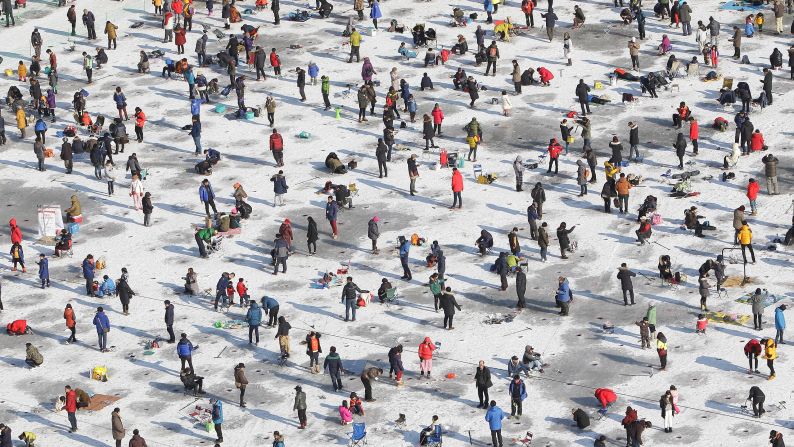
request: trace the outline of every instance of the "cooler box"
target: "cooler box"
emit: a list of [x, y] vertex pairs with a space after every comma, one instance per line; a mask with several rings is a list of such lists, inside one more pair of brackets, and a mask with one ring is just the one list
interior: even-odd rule
[[80, 228], [79, 224], [74, 222], [71, 222], [66, 224], [66, 228], [69, 233], [73, 235], [75, 235], [79, 233]]

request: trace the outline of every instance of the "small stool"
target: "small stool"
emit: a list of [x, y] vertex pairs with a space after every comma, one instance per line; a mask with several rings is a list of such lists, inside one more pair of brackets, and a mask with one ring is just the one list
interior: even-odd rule
[[680, 92], [680, 88], [679, 84], [675, 83], [673, 83], [672, 85], [671, 83], [670, 90], [671, 92], [675, 90], [676, 91]]

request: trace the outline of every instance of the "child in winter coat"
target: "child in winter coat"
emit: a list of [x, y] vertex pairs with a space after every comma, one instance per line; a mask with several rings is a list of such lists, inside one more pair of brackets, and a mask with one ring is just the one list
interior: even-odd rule
[[696, 324], [696, 333], [705, 334], [707, 326], [708, 321], [704, 314], [699, 314], [698, 317]]
[[245, 283], [243, 278], [239, 278], [238, 282], [236, 286], [237, 293], [240, 298], [240, 306], [242, 307], [246, 304], [250, 297], [247, 292], [247, 286]]
[[19, 61], [18, 70], [18, 80], [22, 82], [27, 82], [27, 75], [28, 71], [23, 61]]
[[349, 408], [347, 400], [344, 400], [339, 407], [339, 411], [341, 423], [341, 425], [346, 425], [352, 422], [353, 418]]
[[153, 211], [153, 206], [150, 192], [145, 192], [144, 196], [142, 200], [142, 208], [144, 216], [144, 226], [151, 226], [150, 217]]
[[22, 247], [19, 243], [14, 243], [11, 248], [10, 252], [13, 264], [12, 271], [17, 271], [17, 264], [20, 264], [22, 268], [22, 272], [25, 273], [26, 269], [24, 263], [24, 255]]
[[507, 116], [506, 117], [511, 115], [512, 108], [512, 104], [506, 91], [504, 90], [503, 89], [501, 96], [501, 101], [503, 116]]
[[229, 302], [228, 305], [230, 306], [234, 305], [234, 301], [235, 287], [233, 283], [234, 282], [229, 281], [227, 284], [226, 293], [224, 299], [224, 305], [226, 305], [226, 302], [227, 298]]

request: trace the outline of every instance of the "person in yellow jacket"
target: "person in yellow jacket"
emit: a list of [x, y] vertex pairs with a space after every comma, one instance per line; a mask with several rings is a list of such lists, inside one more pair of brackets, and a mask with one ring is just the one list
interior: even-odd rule
[[765, 351], [764, 355], [767, 360], [767, 365], [770, 371], [770, 375], [767, 380], [772, 380], [775, 378], [774, 361], [777, 357], [775, 340], [771, 339], [766, 339], [764, 346]]
[[155, 9], [155, 13], [156, 15], [160, 15], [162, 14], [162, 10], [163, 0], [152, 0], [152, 3]]
[[108, 50], [110, 50], [112, 45], [112, 49], [116, 49], [117, 31], [118, 27], [109, 21], [106, 21], [105, 29], [104, 32], [107, 36], [108, 40]]
[[747, 260], [745, 250], [749, 249], [751, 255], [752, 263], [753, 265], [756, 261], [752, 245], [752, 231], [746, 221], [742, 221], [742, 225], [740, 229], [739, 228], [738, 239], [741, 246], [744, 264], [747, 264]]
[[613, 197], [617, 196], [615, 175], [620, 172], [620, 167], [617, 167], [609, 160], [603, 162], [604, 164], [605, 174], [607, 178], [607, 181], [610, 185], [611, 190]]
[[25, 442], [25, 447], [35, 447], [34, 443], [36, 439], [36, 435], [34, 433], [27, 431], [23, 431], [17, 438]]
[[510, 42], [510, 33], [513, 29], [513, 25], [509, 16], [504, 22], [497, 24], [494, 28], [494, 34], [500, 37], [500, 40]]
[[348, 63], [352, 63], [353, 58], [355, 54], [356, 62], [360, 62], [360, 55], [359, 50], [362, 38], [360, 33], [353, 27], [349, 38], [350, 48], [350, 55]]
[[27, 126], [27, 119], [26, 114], [23, 108], [19, 107], [16, 112], [17, 126], [21, 133], [21, 138], [25, 139], [26, 135], [25, 130]]
[[18, 80], [23, 82], [27, 82], [27, 75], [28, 71], [23, 61], [19, 61], [18, 70]]
[[660, 361], [661, 371], [665, 371], [667, 362], [667, 343], [666, 336], [661, 332], [659, 332], [656, 337], [657, 343], [657, 351]]

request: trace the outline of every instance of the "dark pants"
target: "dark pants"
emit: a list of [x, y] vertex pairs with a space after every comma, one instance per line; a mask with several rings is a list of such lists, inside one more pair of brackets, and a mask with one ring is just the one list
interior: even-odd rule
[[[69, 342], [76, 342], [76, 325], [70, 328], [69, 328], [71, 333], [69, 338], [66, 340]], [[0, 310], [2, 310], [1, 307]]]
[[186, 361], [191, 371], [193, 371], [192, 358], [192, 356], [190, 356], [184, 357], [180, 356], [181, 365], [181, 369], [183, 369], [184, 371]]
[[305, 101], [306, 100], [305, 91], [305, 86], [303, 85], [299, 85], [298, 87], [301, 98], [301, 101]]
[[635, 304], [634, 293], [633, 289], [623, 289], [623, 296], [624, 304], [628, 304], [628, 298], [630, 295], [631, 304]]
[[493, 67], [493, 74], [495, 77], [496, 69], [496, 62], [498, 62], [494, 59], [489, 58], [487, 64], [487, 65], [485, 73], [486, 76], [490, 70], [491, 72], [491, 67]]
[[380, 161], [382, 160], [378, 160], [379, 177], [385, 176], [388, 177], [388, 171], [387, 167], [386, 160]]
[[87, 25], [88, 37], [89, 39], [93, 39], [92, 40], [97, 38], [94, 24], [90, 24], [92, 25]]
[[249, 343], [251, 343], [253, 334], [255, 333], [256, 337], [256, 342], [258, 345], [259, 341], [259, 325], [250, 325], [249, 328]]
[[135, 126], [135, 130], [136, 138], [138, 142], [142, 142], [143, 140], [143, 128], [138, 126]]
[[531, 13], [527, 14], [525, 12], [526, 26], [529, 27], [534, 27], [534, 15], [532, 11]]
[[76, 431], [78, 427], [77, 426], [76, 413], [74, 412], [67, 412], [67, 416], [70, 423], [71, 429], [72, 431]]
[[457, 203], [458, 208], [462, 208], [462, 199], [461, 192], [453, 192], [453, 203], [452, 207], [454, 208]]
[[692, 141], [693, 151], [694, 154], [698, 154], [698, 141], [697, 139], [693, 139]]
[[658, 354], [659, 356], [661, 369], [665, 369], [666, 368], [667, 358], [667, 353], [665, 352], [663, 353], [659, 352]]
[[360, 62], [360, 59], [359, 46], [351, 46], [350, 56], [348, 62], [349, 63], [351, 63], [354, 56], [356, 57], [356, 62]]
[[334, 391], [341, 390], [342, 388], [341, 374], [340, 370], [338, 370], [330, 372], [330, 374]]
[[633, 56], [632, 54], [631, 58], [632, 64], [632, 68], [637, 69], [639, 69], [639, 56]]
[[778, 344], [785, 344], [783, 339], [784, 329], [776, 329], [775, 343]]
[[492, 442], [492, 446], [495, 447], [503, 447], [503, 443], [502, 438], [501, 429], [499, 430], [491, 430]]
[[200, 255], [201, 257], [205, 257], [207, 256], [206, 247], [204, 242], [201, 238], [197, 232], [195, 235], [195, 239], [199, 249]]
[[512, 398], [511, 401], [511, 416], [517, 415], [520, 416], [522, 415], [522, 403], [520, 399]]
[[624, 213], [628, 212], [628, 202], [629, 196], [627, 195], [619, 195], [620, 212]]
[[770, 375], [774, 376], [775, 375], [774, 364], [774, 360], [770, 359], [767, 359], [767, 365], [770, 371]]
[[244, 403], [244, 397], [245, 393], [246, 385], [241, 385], [240, 388], [240, 396], [239, 400], [241, 407]]
[[93, 277], [86, 277], [85, 280], [86, 293], [89, 295], [93, 295], [92, 287], [93, 285]]
[[500, 274], [501, 290], [506, 290], [508, 287], [507, 276], [507, 272]]
[[345, 319], [343, 320], [348, 321], [350, 318], [350, 313], [352, 313], [352, 320], [355, 321], [357, 307], [356, 306], [356, 300], [354, 299], [346, 299], [345, 302]]
[[559, 165], [558, 158], [550, 158], [549, 161], [549, 166], [547, 172], [547, 173], [551, 173], [552, 169], [552, 166], [554, 166], [554, 173], [557, 174], [558, 172], [558, 167]]
[[480, 402], [480, 405], [488, 405], [490, 400], [489, 395], [488, 388], [483, 386], [478, 386], [477, 389], [478, 394], [478, 398]]
[[286, 273], [287, 265], [287, 258], [285, 257], [279, 257], [275, 259], [274, 270], [273, 275], [277, 274], [279, 265], [283, 266], [282, 267], [282, 273]]
[[217, 440], [223, 440], [222, 428], [222, 424], [214, 424], [214, 428], [217, 436]]
[[442, 132], [441, 131], [441, 125], [439, 122], [438, 124], [434, 124], [434, 132], [435, 134], [440, 136]]
[[454, 314], [446, 314], [445, 313], [443, 323], [444, 321], [444, 326], [445, 330], [447, 328], [451, 329], [454, 327], [452, 326], [453, 322]]
[[748, 356], [749, 369], [752, 371], [753, 370], [757, 370], [758, 368], [758, 355], [754, 355], [752, 354]]
[[167, 331], [169, 335], [169, 342], [174, 342], [175, 340], [175, 336], [172, 325], [167, 325]]
[[408, 279], [410, 280], [412, 277], [410, 269], [408, 263], [408, 257], [406, 256], [401, 256], [400, 259], [403, 270], [403, 276]]
[[587, 113], [591, 113], [590, 109], [589, 104], [587, 101], [583, 101], [581, 100], [579, 101], [582, 112], [582, 115], [586, 115]]
[[326, 109], [330, 109], [331, 107], [331, 105], [328, 93], [322, 93], [324, 104]]
[[[758, 313], [758, 314], [753, 313], [754, 321], [754, 329], [761, 330], [762, 328], [762, 314]], [[757, 360], [756, 358], [756, 362], [757, 364]]]
[[763, 407], [763, 404], [765, 400], [765, 397], [761, 397], [757, 399], [753, 399], [752, 403], [753, 413], [755, 416], [759, 416], [760, 417], [765, 411]]
[[756, 261], [754, 254], [753, 247], [752, 249], [752, 244], [742, 244], [741, 247], [744, 264], [748, 263], [747, 262], [745, 248], [749, 249], [751, 256], [752, 262], [755, 263]]
[[366, 402], [373, 399], [372, 394], [372, 390], [371, 381], [367, 378], [362, 376], [361, 380], [364, 386], [365, 390], [365, 394], [364, 398]]
[[297, 410], [298, 414], [298, 418], [301, 425], [306, 426], [307, 422], [306, 409], [299, 409]]
[[214, 201], [214, 199], [208, 199], [210, 200], [204, 202], [205, 210], [207, 216], [211, 216], [209, 210], [211, 206], [212, 209], [214, 214], [216, 215], [218, 214]]
[[278, 314], [279, 310], [279, 306], [276, 306], [271, 309], [270, 309], [268, 314], [269, 314], [268, 326], [276, 326], [277, 324]]

